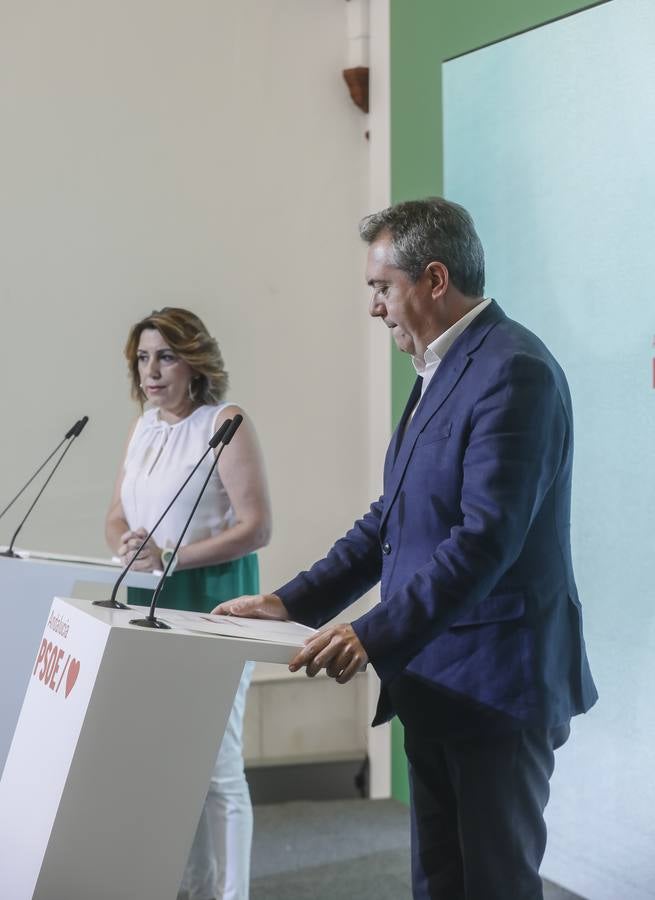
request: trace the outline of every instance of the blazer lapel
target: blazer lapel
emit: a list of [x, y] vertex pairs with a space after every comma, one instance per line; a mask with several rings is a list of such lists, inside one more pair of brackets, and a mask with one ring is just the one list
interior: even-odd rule
[[422, 379], [418, 376], [415, 381], [398, 425], [391, 441], [392, 455], [391, 453], [392, 463], [396, 460], [400, 448], [403, 442], [403, 438], [405, 434], [409, 417], [414, 409], [420, 398], [422, 383]]
[[505, 316], [498, 305], [493, 302], [477, 316], [469, 326], [455, 341], [437, 370], [420, 401], [411, 421], [407, 425], [407, 420], [420, 395], [421, 379], [417, 379], [397, 430], [392, 440], [393, 452], [393, 461], [385, 488], [384, 512], [380, 524], [381, 530], [397, 495], [416, 442], [421, 432], [452, 392], [471, 362], [473, 356], [490, 330]]

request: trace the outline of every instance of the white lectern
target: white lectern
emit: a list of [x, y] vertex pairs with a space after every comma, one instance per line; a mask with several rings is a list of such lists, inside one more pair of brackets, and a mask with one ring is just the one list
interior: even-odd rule
[[[23, 900], [174, 900], [209, 782], [214, 760], [244, 665], [246, 660], [288, 662], [309, 630], [289, 623], [261, 623], [258, 639], [224, 637], [182, 629], [179, 623], [201, 620], [196, 614], [157, 612], [175, 626], [171, 631], [144, 630], [128, 623], [135, 613], [94, 607], [87, 601], [55, 599], [32, 670], [28, 689], [0, 785], [0, 881], [3, 898]], [[244, 625], [235, 620], [235, 630]]]
[[[27, 686], [30, 672], [54, 596], [71, 596], [74, 592], [74, 584], [79, 581], [114, 584], [122, 568], [108, 560], [105, 562], [32, 554], [26, 558], [9, 558], [0, 556], [0, 624], [5, 638], [3, 651], [0, 655], [0, 774], [4, 765]], [[124, 582], [127, 586], [154, 588], [159, 578], [151, 574], [130, 572]]]

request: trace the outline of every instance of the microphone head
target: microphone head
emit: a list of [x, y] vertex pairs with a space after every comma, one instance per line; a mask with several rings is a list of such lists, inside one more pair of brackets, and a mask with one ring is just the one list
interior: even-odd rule
[[84, 416], [84, 417], [76, 422], [68, 431], [65, 436], [65, 439], [69, 439], [73, 437], [78, 437], [88, 421], [88, 416]]
[[209, 441], [209, 445], [211, 448], [215, 448], [222, 442], [225, 435], [232, 423], [232, 419], [228, 418], [222, 424], [216, 432]]
[[223, 439], [223, 444], [225, 445], [229, 444], [237, 430], [241, 424], [243, 420], [243, 416], [241, 414], [237, 414], [233, 419], [228, 430]]
[[83, 416], [73, 427], [74, 433], [74, 437], [79, 437], [79, 436], [89, 420], [88, 416]]

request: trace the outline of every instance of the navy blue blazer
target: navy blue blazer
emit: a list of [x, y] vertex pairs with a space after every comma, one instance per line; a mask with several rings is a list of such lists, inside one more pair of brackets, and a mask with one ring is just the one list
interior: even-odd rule
[[509, 727], [554, 726], [589, 708], [597, 698], [586, 655], [570, 545], [570, 519], [573, 436], [571, 398], [563, 370], [542, 342], [530, 331], [508, 318], [494, 301], [454, 341], [409, 420], [420, 395], [421, 379], [417, 379], [386, 456], [383, 495], [321, 561], [277, 591], [293, 619], [318, 628], [380, 581], [382, 601], [352, 624], [383, 684], [375, 724], [393, 716], [394, 685], [408, 679], [433, 699], [448, 698], [439, 715], [456, 719], [458, 706], [479, 712], [480, 723], [491, 717]]

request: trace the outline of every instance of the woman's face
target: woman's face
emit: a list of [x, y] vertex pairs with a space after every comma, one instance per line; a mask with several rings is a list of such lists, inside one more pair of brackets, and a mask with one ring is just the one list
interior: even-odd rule
[[157, 329], [144, 329], [140, 336], [137, 352], [138, 369], [141, 386], [148, 401], [161, 410], [179, 416], [185, 416], [191, 409], [193, 404], [189, 396], [189, 387], [193, 373], [189, 364], [174, 353]]

